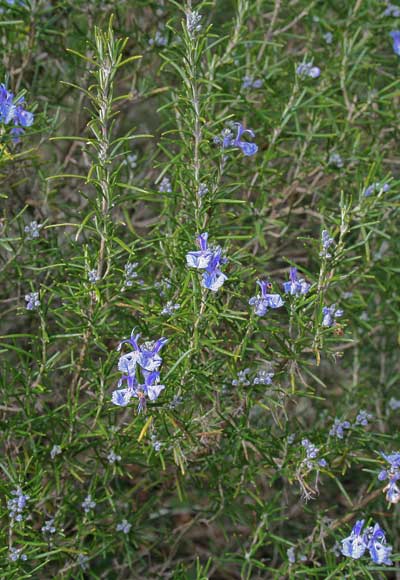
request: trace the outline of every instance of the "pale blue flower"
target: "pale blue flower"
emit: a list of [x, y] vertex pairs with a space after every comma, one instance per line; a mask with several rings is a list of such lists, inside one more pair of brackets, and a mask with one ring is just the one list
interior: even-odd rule
[[62, 453], [62, 449], [60, 445], [53, 445], [53, 446], [50, 452], [51, 459], [53, 459], [58, 455]]
[[122, 532], [125, 534], [128, 534], [132, 526], [126, 519], [124, 519], [121, 521], [122, 522], [117, 524], [116, 529], [117, 532], [121, 531]]
[[321, 236], [322, 251], [320, 252], [320, 256], [325, 258], [328, 259], [332, 257], [328, 250], [334, 243], [334, 239], [330, 236], [328, 231], [327, 230], [323, 230]]
[[44, 525], [45, 526], [42, 526], [41, 530], [43, 534], [52, 534], [56, 533], [56, 528], [54, 525], [55, 518], [51, 518], [47, 520], [46, 521]]
[[369, 413], [365, 410], [360, 410], [356, 418], [355, 425], [366, 426], [368, 425], [368, 421], [372, 419], [373, 415]]
[[108, 462], [109, 464], [113, 464], [117, 462], [121, 461], [121, 456], [115, 453], [114, 450], [111, 450], [107, 457]]
[[166, 303], [161, 312], [161, 315], [170, 316], [174, 314], [174, 312], [180, 309], [180, 304], [176, 303], [174, 303], [171, 300]]
[[290, 270], [290, 276], [289, 274], [290, 280], [287, 282], [283, 283], [283, 289], [286, 294], [295, 295], [302, 295], [306, 294], [309, 290], [311, 285], [302, 278], [298, 278], [297, 271], [296, 267], [291, 267]]
[[400, 17], [400, 7], [397, 6], [389, 2], [383, 14], [385, 16]]
[[254, 143], [250, 143], [246, 141], [242, 140], [242, 136], [246, 134], [253, 138], [255, 137], [254, 131], [250, 129], [244, 129], [241, 123], [237, 122], [233, 124], [236, 128], [237, 132], [236, 137], [229, 131], [223, 136], [222, 145], [223, 148], [240, 148], [245, 156], [251, 156], [255, 154], [258, 150], [258, 146]]
[[97, 269], [93, 269], [88, 272], [88, 279], [91, 284], [94, 284], [100, 280], [100, 275], [99, 277]]
[[41, 303], [39, 299], [39, 292], [33, 292], [25, 295], [25, 300], [27, 303], [26, 305], [26, 309], [31, 311], [34, 310], [38, 309]]
[[20, 522], [24, 519], [24, 511], [26, 507], [27, 503], [31, 496], [23, 493], [21, 487], [18, 487], [10, 493], [15, 497], [7, 501], [7, 507], [9, 511], [9, 515], [10, 519], [15, 521]]
[[365, 533], [363, 533], [363, 527], [366, 520], [358, 520], [354, 526], [350, 535], [346, 538], [341, 541], [342, 545], [342, 549], [341, 551], [343, 555], [354, 559], [358, 559], [363, 556], [367, 548], [367, 539]]
[[186, 257], [187, 265], [194, 268], [201, 269], [205, 269], [209, 264], [212, 259], [213, 255], [212, 250], [208, 246], [208, 233], [206, 232], [201, 234], [197, 237], [196, 242], [201, 249], [198, 251], [192, 251], [187, 253]]
[[339, 309], [337, 309], [335, 304], [334, 304], [329, 307], [323, 307], [322, 312], [323, 316], [322, 325], [326, 327], [330, 327], [336, 324], [336, 318], [342, 317], [343, 315], [343, 310]]
[[340, 154], [336, 152], [332, 152], [329, 157], [328, 163], [333, 166], [337, 167], [338, 169], [343, 168], [344, 164], [344, 162]]
[[269, 309], [275, 309], [283, 306], [284, 302], [279, 294], [271, 294], [267, 291], [272, 289], [272, 284], [268, 281], [257, 280], [257, 284], [261, 287], [261, 293], [249, 299], [249, 304], [254, 307], [254, 313], [259, 316], [264, 316]]
[[297, 66], [296, 70], [296, 74], [301, 77], [303, 78], [305, 77], [309, 77], [315, 79], [319, 77], [321, 73], [321, 71], [319, 67], [315, 66], [310, 62], [308, 63], [302, 63]]
[[202, 278], [202, 286], [214, 292], [218, 291], [218, 290], [224, 283], [227, 279], [227, 276], [221, 271], [219, 266], [225, 263], [226, 259], [222, 255], [222, 249], [219, 247], [214, 250], [214, 251], [211, 259]]
[[274, 378], [274, 374], [273, 372], [269, 372], [265, 370], [259, 370], [256, 376], [253, 381], [253, 385], [257, 385], [261, 384], [264, 385], [268, 385], [272, 384], [273, 376]]
[[96, 507], [96, 503], [92, 498], [90, 494], [89, 493], [81, 505], [85, 513], [89, 513], [90, 511]]
[[400, 31], [393, 31], [389, 33], [392, 38], [393, 42], [393, 50], [395, 54], [400, 56]]
[[186, 27], [189, 35], [193, 40], [197, 34], [201, 31], [202, 26], [200, 22], [202, 18], [201, 14], [197, 11], [191, 11], [191, 10], [186, 13]]
[[393, 565], [393, 562], [389, 559], [392, 551], [392, 547], [386, 544], [386, 539], [384, 531], [380, 528], [379, 524], [376, 523], [373, 529], [368, 531], [368, 547], [372, 561], [377, 564], [383, 564], [389, 566]]
[[22, 548], [16, 549], [18, 548], [12, 547], [9, 550], [9, 556], [10, 560], [14, 561], [14, 562], [19, 560], [20, 558], [23, 562], [27, 560], [27, 558], [26, 554], [22, 553]]
[[39, 237], [40, 233], [40, 229], [43, 227], [42, 225], [37, 223], [35, 220], [29, 223], [26, 227], [25, 225], [24, 231], [26, 235], [26, 239], [28, 240], [32, 240]]
[[236, 379], [232, 380], [232, 386], [246, 386], [250, 385], [250, 382], [247, 375], [250, 373], [250, 368], [246, 368], [246, 369], [239, 371]]
[[171, 193], [172, 191], [172, 186], [170, 180], [168, 176], [164, 176], [158, 188], [158, 191], [161, 193]]
[[337, 417], [334, 421], [334, 423], [329, 432], [329, 436], [334, 436], [340, 439], [343, 439], [344, 435], [344, 429], [350, 429], [351, 425], [349, 421], [341, 421]]
[[365, 189], [363, 194], [365, 197], [369, 197], [373, 194], [378, 194], [381, 192], [387, 193], [390, 189], [390, 184], [387, 183], [375, 182], [369, 186]]

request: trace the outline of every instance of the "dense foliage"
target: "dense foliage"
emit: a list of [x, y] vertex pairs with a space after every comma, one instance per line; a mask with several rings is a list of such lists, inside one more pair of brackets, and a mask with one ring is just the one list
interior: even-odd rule
[[398, 432], [400, 407], [398, 350], [399, 336], [399, 175], [398, 144], [399, 108], [400, 6], [378, 0], [208, 0], [202, 1], [0, 0], [0, 131], [1, 435], [1, 578], [78, 578], [271, 579], [398, 578], [399, 566], [400, 438]]

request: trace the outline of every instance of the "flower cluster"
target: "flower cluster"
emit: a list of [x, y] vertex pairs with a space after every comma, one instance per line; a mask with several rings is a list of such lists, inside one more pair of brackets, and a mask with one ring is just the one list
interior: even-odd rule
[[16, 549], [18, 548], [12, 547], [11, 547], [9, 551], [9, 556], [10, 560], [15, 562], [21, 559], [21, 560], [26, 562], [27, 558], [26, 554], [22, 553], [22, 548]]
[[92, 498], [90, 494], [88, 494], [84, 501], [81, 503], [83, 509], [86, 514], [96, 507], [96, 503]]
[[373, 418], [373, 415], [369, 413], [365, 410], [360, 410], [356, 417], [356, 419], [354, 425], [357, 426], [357, 425], [362, 426], [367, 426], [369, 421]]
[[390, 185], [387, 183], [375, 182], [369, 186], [365, 189], [363, 194], [365, 197], [369, 197], [373, 194], [382, 192], [387, 193], [390, 189]]
[[236, 379], [232, 380], [232, 386], [249, 386], [250, 384], [257, 385], [268, 385], [272, 384], [272, 380], [275, 374], [263, 369], [257, 371], [256, 376], [251, 381], [248, 376], [250, 372], [250, 368], [247, 368], [238, 372]]
[[99, 277], [97, 269], [90, 269], [92, 270], [88, 271], [88, 279], [89, 283], [94, 284], [100, 280], [100, 275]]
[[[347, 430], [351, 428], [351, 424], [348, 420], [342, 421], [335, 417], [334, 423], [329, 431], [329, 435], [336, 437], [343, 440], [344, 434], [344, 430]], [[367, 426], [369, 420], [371, 420], [373, 415], [364, 410], [360, 410], [357, 415], [353, 425], [354, 427], [361, 426]]]
[[398, 452], [387, 455], [382, 453], [383, 457], [389, 465], [389, 468], [381, 471], [378, 476], [379, 481], [383, 481], [387, 480], [389, 482], [383, 490], [386, 494], [386, 498], [389, 503], [397, 504], [400, 500], [400, 490], [396, 482], [400, 479], [400, 453]]
[[51, 518], [47, 520], [46, 520], [45, 524], [42, 526], [41, 530], [43, 534], [52, 534], [56, 533], [56, 528], [54, 525], [55, 518]]
[[214, 292], [216, 292], [224, 283], [227, 279], [227, 276], [221, 272], [220, 267], [221, 265], [226, 263], [227, 261], [225, 257], [223, 257], [221, 246], [208, 246], [208, 233], [205, 232], [199, 235], [196, 240], [200, 250], [188, 252], [186, 256], [187, 265], [194, 268], [205, 270], [202, 280], [202, 286]]
[[7, 506], [9, 511], [9, 515], [10, 519], [15, 521], [20, 522], [24, 519], [24, 510], [26, 506], [27, 502], [30, 498], [30, 496], [23, 493], [21, 487], [18, 487], [10, 493], [15, 497], [7, 501]]
[[[155, 401], [161, 392], [165, 389], [165, 385], [160, 384], [159, 379], [159, 370], [162, 363], [162, 359], [159, 353], [162, 348], [167, 342], [167, 338], [161, 338], [154, 342], [146, 342], [139, 346], [138, 342], [140, 335], [133, 336], [133, 330], [131, 338], [122, 341], [119, 346], [119, 351], [124, 343], [128, 343], [134, 349], [127, 354], [121, 355], [118, 365], [118, 369], [124, 373], [118, 383], [118, 389], [113, 392], [112, 397], [112, 402], [118, 406], [127, 406], [133, 396], [139, 400], [138, 408], [138, 412], [144, 411], [146, 407], [146, 400]], [[138, 374], [138, 369], [140, 369], [143, 382], [139, 382]], [[121, 389], [121, 387], [125, 381], [126, 387]]]
[[171, 193], [172, 191], [172, 185], [170, 180], [168, 176], [164, 176], [160, 183], [158, 187], [158, 191], [161, 193]]
[[309, 77], [314, 79], [319, 77], [321, 73], [320, 68], [315, 66], [310, 62], [308, 63], [302, 63], [297, 66], [296, 70], [296, 74], [302, 78]]
[[248, 89], [253, 88], [258, 89], [262, 87], [263, 83], [262, 79], [255, 79], [252, 77], [247, 75], [243, 77], [242, 85], [242, 89]]
[[117, 462], [121, 461], [121, 456], [115, 453], [114, 450], [111, 450], [107, 456], [107, 459], [109, 464], [113, 464]]
[[186, 27], [190, 37], [193, 39], [201, 30], [202, 27], [200, 23], [202, 17], [200, 13], [196, 11], [189, 11], [186, 15]]
[[125, 534], [129, 534], [129, 532], [132, 526], [126, 519], [124, 519], [119, 523], [117, 524], [116, 529], [117, 532], [121, 531], [122, 532]]
[[24, 132], [24, 128], [30, 127], [33, 123], [35, 115], [24, 108], [24, 97], [20, 97], [16, 99], [14, 94], [10, 91], [8, 91], [5, 85], [1, 83], [0, 88], [0, 122], [6, 125], [12, 123], [13, 127], [10, 132], [11, 135], [14, 142], [19, 142], [21, 136]]
[[345, 428], [346, 430], [351, 428], [351, 423], [348, 421], [340, 421], [337, 417], [334, 421], [334, 423], [329, 432], [329, 436], [334, 436], [342, 440], [344, 436], [344, 432]]
[[258, 146], [254, 143], [250, 143], [246, 141], [242, 140], [242, 136], [248, 133], [253, 139], [255, 136], [254, 132], [250, 129], [244, 129], [241, 123], [233, 123], [233, 126], [236, 127], [236, 138], [230, 129], [226, 129], [222, 132], [221, 137], [214, 137], [214, 143], [221, 146], [223, 149], [232, 148], [240, 148], [245, 156], [251, 156], [255, 154], [258, 150]]
[[339, 169], [342, 168], [343, 168], [344, 164], [343, 160], [340, 154], [336, 152], [332, 152], [329, 157], [328, 163], [333, 166]]
[[345, 556], [354, 559], [358, 559], [362, 557], [366, 551], [369, 551], [372, 561], [376, 564], [384, 564], [389, 566], [394, 563], [390, 560], [390, 555], [392, 551], [392, 547], [387, 545], [384, 531], [380, 528], [379, 523], [367, 528], [363, 531], [365, 520], [358, 520], [354, 526], [350, 535], [341, 541], [342, 545], [341, 553]]
[[171, 300], [166, 303], [161, 312], [161, 315], [170, 316], [176, 311], [180, 308], [180, 304], [176, 303], [175, 303]]
[[35, 310], [40, 306], [39, 293], [40, 292], [33, 292], [25, 295], [25, 301], [27, 302], [26, 307], [27, 310]]
[[328, 250], [334, 243], [334, 239], [330, 236], [328, 231], [327, 230], [323, 230], [321, 235], [321, 239], [322, 249], [320, 253], [320, 256], [327, 259], [331, 258], [332, 256], [328, 251]]
[[312, 469], [317, 466], [322, 467], [326, 467], [327, 463], [325, 459], [318, 459], [319, 449], [306, 438], [301, 441], [301, 443], [304, 448], [306, 452], [306, 456], [303, 462], [308, 469]]
[[42, 225], [37, 223], [37, 221], [33, 220], [35, 221], [29, 222], [31, 223], [24, 227], [24, 231], [26, 235], [26, 240], [31, 240], [39, 237], [40, 233], [40, 229], [43, 227]]
[[383, 14], [385, 16], [400, 17], [400, 7], [397, 6], [389, 2]]
[[330, 327], [336, 324], [336, 318], [343, 316], [343, 310], [339, 309], [337, 309], [335, 304], [334, 304], [329, 307], [323, 307], [322, 312], [323, 317], [322, 322], [322, 326], [329, 327]]
[[272, 289], [272, 284], [268, 281], [257, 280], [257, 284], [261, 287], [261, 293], [254, 296], [249, 300], [249, 304], [254, 307], [254, 313], [258, 316], [264, 316], [269, 309], [275, 309], [283, 306], [284, 302], [279, 294], [269, 293], [268, 291]]
[[136, 271], [137, 265], [138, 267], [138, 262], [127, 262], [124, 267], [124, 278], [125, 278], [123, 286], [124, 289], [128, 287], [132, 287], [133, 285], [133, 280], [134, 280], [138, 277], [138, 273]]

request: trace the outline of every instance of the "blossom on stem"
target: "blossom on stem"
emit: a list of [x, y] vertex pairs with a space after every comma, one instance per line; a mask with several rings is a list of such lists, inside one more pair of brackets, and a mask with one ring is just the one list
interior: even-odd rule
[[302, 278], [298, 278], [297, 271], [296, 267], [291, 267], [290, 270], [289, 281], [283, 283], [283, 289], [286, 294], [295, 295], [303, 295], [308, 292], [311, 285]]
[[343, 316], [343, 310], [339, 309], [337, 309], [335, 304], [334, 304], [329, 307], [323, 307], [322, 312], [323, 317], [322, 324], [322, 325], [326, 327], [330, 327], [336, 324], [336, 318]]
[[268, 281], [258, 280], [257, 283], [261, 289], [261, 293], [254, 296], [249, 300], [249, 304], [254, 307], [254, 313], [259, 316], [264, 316], [269, 309], [275, 309], [283, 306], [284, 302], [279, 294], [271, 294], [267, 291], [272, 289], [272, 284]]
[[400, 31], [391, 31], [390, 34], [391, 38], [392, 36], [393, 44], [393, 50], [395, 54], [400, 56]]

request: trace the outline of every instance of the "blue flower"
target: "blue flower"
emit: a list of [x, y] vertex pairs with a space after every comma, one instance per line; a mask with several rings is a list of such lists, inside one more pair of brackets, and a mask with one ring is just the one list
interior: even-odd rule
[[369, 530], [368, 537], [368, 547], [372, 561], [377, 564], [384, 564], [390, 566], [394, 564], [390, 559], [390, 555], [393, 547], [386, 545], [386, 539], [384, 531], [380, 528], [379, 524], [376, 523], [373, 529]]
[[366, 535], [362, 531], [364, 524], [365, 520], [358, 520], [352, 530], [351, 535], [341, 541], [342, 545], [341, 553], [345, 556], [355, 559], [361, 558], [364, 554], [367, 548], [367, 542]]
[[311, 62], [307, 63], [302, 63], [296, 67], [296, 74], [303, 78], [305, 77], [309, 77], [314, 79], [319, 77], [321, 73], [320, 68], [315, 66], [313, 66]]
[[159, 353], [161, 349], [169, 340], [165, 338], [161, 338], [154, 342], [146, 342], [141, 346], [137, 345], [141, 334], [134, 336], [132, 331], [131, 338], [123, 340], [119, 345], [117, 350], [120, 350], [123, 344], [128, 343], [135, 349], [119, 358], [118, 369], [122, 372], [126, 372], [131, 376], [135, 375], [136, 365], [147, 371], [153, 371], [158, 369], [162, 363], [162, 359]]
[[391, 38], [392, 36], [393, 44], [393, 49], [394, 53], [400, 56], [400, 31], [391, 31], [390, 34]]
[[151, 372], [159, 369], [162, 363], [162, 359], [159, 352], [168, 341], [169, 340], [163, 337], [155, 341], [149, 341], [144, 343], [140, 349], [140, 353], [138, 361], [139, 366], [145, 371]]
[[336, 324], [336, 318], [343, 316], [343, 310], [339, 309], [337, 309], [335, 304], [334, 304], [329, 307], [323, 307], [322, 312], [323, 316], [322, 325], [326, 327], [330, 327]]
[[366, 198], [376, 193], [380, 193], [381, 191], [385, 193], [390, 190], [390, 185], [387, 183], [375, 182], [369, 186], [365, 189], [363, 194]]
[[35, 219], [34, 221], [30, 222], [31, 223], [24, 227], [24, 231], [26, 235], [26, 239], [28, 240], [32, 240], [39, 237], [40, 233], [40, 229], [43, 227], [40, 223], [39, 225]]
[[271, 294], [266, 291], [272, 289], [272, 284], [268, 281], [257, 280], [257, 284], [261, 287], [261, 295], [259, 294], [249, 299], [249, 304], [254, 307], [254, 313], [259, 316], [264, 316], [269, 308], [274, 309], [284, 306], [284, 302], [279, 294]]
[[88, 494], [84, 501], [83, 501], [81, 505], [84, 510], [85, 513], [89, 513], [90, 511], [96, 507], [96, 502], [93, 500], [92, 499], [91, 494]]
[[400, 17], [400, 8], [390, 3], [388, 3], [387, 7], [384, 12], [383, 15], [385, 16]]
[[7, 506], [9, 511], [9, 515], [10, 519], [20, 522], [25, 518], [23, 512], [26, 506], [27, 502], [30, 498], [30, 496], [23, 493], [21, 487], [18, 487], [10, 493], [15, 497], [7, 501]]
[[12, 140], [18, 143], [20, 135], [24, 133], [24, 128], [30, 127], [33, 123], [35, 115], [24, 108], [24, 97], [21, 97], [15, 101], [15, 97], [12, 92], [7, 90], [4, 84], [0, 84], [0, 121], [6, 125], [13, 122], [14, 126], [11, 130]]
[[309, 283], [305, 282], [305, 280], [301, 278], [299, 279], [297, 275], [297, 270], [295, 267], [291, 267], [290, 270], [290, 276], [289, 274], [290, 280], [287, 282], [283, 283], [283, 289], [286, 294], [295, 295], [300, 295], [305, 294], [309, 291], [310, 285]]
[[190, 251], [186, 256], [187, 265], [199, 269], [207, 270], [203, 273], [202, 282], [202, 286], [215, 292], [221, 287], [227, 278], [227, 276], [221, 272], [220, 265], [224, 264], [228, 261], [222, 256], [222, 250], [220, 246], [210, 247], [208, 245], [208, 233], [204, 233], [199, 235], [196, 241], [200, 248], [200, 251]]
[[187, 253], [186, 257], [187, 265], [198, 269], [202, 269], [206, 268], [209, 264], [213, 256], [212, 250], [208, 248], [208, 233], [206, 232], [201, 234], [197, 237], [196, 242], [201, 249], [198, 251], [192, 251]]
[[[168, 340], [163, 337], [155, 341], [149, 341], [144, 343], [140, 346], [138, 342], [140, 335], [134, 335], [134, 331], [132, 331], [131, 337], [120, 342], [118, 349], [119, 351], [123, 344], [128, 344], [134, 349], [128, 353], [121, 356], [118, 363], [118, 369], [124, 373], [118, 383], [118, 387], [112, 394], [112, 403], [118, 406], [127, 406], [132, 398], [134, 397], [139, 399], [138, 411], [140, 412], [146, 409], [146, 398], [152, 401], [156, 400], [161, 392], [166, 387], [159, 382], [159, 374], [158, 370], [162, 363], [162, 359], [159, 353]], [[144, 381], [141, 383], [137, 375], [137, 368], [139, 368]], [[125, 388], [120, 388], [125, 382], [126, 384]]]
[[396, 482], [400, 479], [400, 453], [395, 453], [388, 455], [382, 453], [383, 458], [389, 463], [389, 469], [383, 470], [379, 473], [378, 478], [381, 481], [389, 480], [388, 484], [383, 490], [383, 492], [386, 492], [386, 498], [389, 503], [397, 504], [400, 500], [400, 490]]
[[27, 310], [35, 310], [39, 307], [41, 303], [39, 299], [39, 292], [33, 292], [25, 295], [25, 301], [27, 302], [26, 307]]
[[373, 415], [364, 410], [360, 410], [356, 418], [355, 425], [367, 426], [368, 425], [368, 421], [372, 419]]
[[341, 421], [337, 418], [336, 418], [333, 425], [330, 430], [329, 433], [330, 436], [335, 436], [340, 439], [343, 439], [344, 435], [344, 429], [350, 429], [351, 425], [349, 421]]
[[116, 531], [121, 531], [125, 534], [128, 534], [132, 526], [126, 519], [123, 519], [120, 524], [119, 522], [116, 527]]
[[328, 259], [332, 257], [330, 253], [328, 251], [329, 247], [334, 244], [334, 239], [330, 237], [329, 233], [327, 230], [323, 230], [321, 236], [322, 251], [320, 252], [320, 256], [325, 258]]
[[223, 133], [222, 146], [224, 148], [230, 148], [235, 147], [240, 148], [245, 156], [251, 156], [255, 154], [258, 150], [258, 146], [254, 143], [250, 143], [242, 140], [242, 136], [247, 133], [253, 138], [255, 137], [254, 132], [250, 129], [244, 129], [241, 123], [233, 123], [237, 128], [237, 133], [235, 138], [230, 131]]
[[274, 378], [274, 374], [273, 372], [269, 372], [265, 370], [259, 370], [256, 375], [253, 381], [253, 385], [263, 384], [264, 385], [268, 385], [272, 384], [273, 376]]
[[219, 269], [220, 264], [226, 263], [226, 259], [222, 255], [222, 250], [219, 246], [213, 253], [212, 258], [207, 267], [202, 279], [202, 286], [214, 292], [216, 292], [223, 284], [227, 280], [227, 276], [221, 272], [220, 267]]

